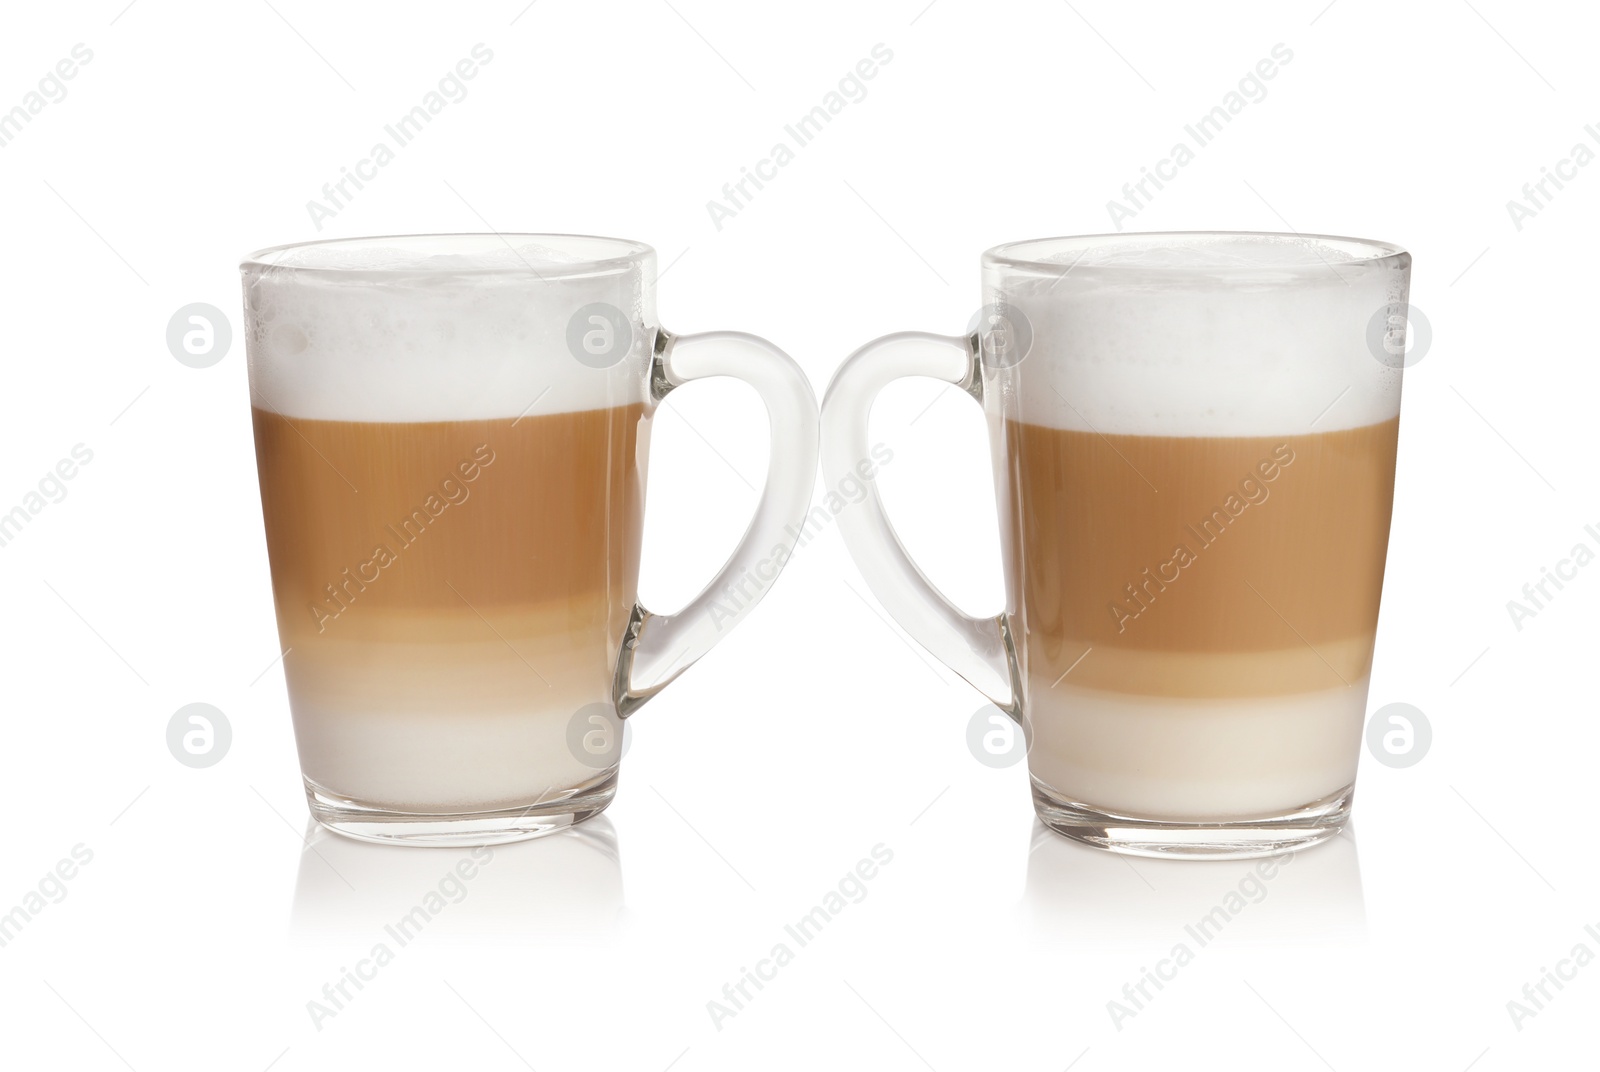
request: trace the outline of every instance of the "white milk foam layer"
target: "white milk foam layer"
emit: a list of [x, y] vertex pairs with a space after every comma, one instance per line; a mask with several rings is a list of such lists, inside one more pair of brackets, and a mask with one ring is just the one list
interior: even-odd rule
[[1128, 816], [1171, 820], [1214, 821], [1282, 816], [1350, 786], [1355, 779], [1369, 680], [1364, 678], [1346, 687], [1267, 697], [1200, 699], [1143, 696], [1068, 686], [1033, 692], [1029, 714], [1033, 731], [1028, 763], [1034, 780], [1066, 800]]
[[[273, 252], [243, 268], [252, 404], [289, 417], [368, 422], [402, 422], [507, 418], [612, 407], [645, 400], [655, 320], [652, 289], [644, 284], [655, 255], [598, 265], [555, 246], [518, 240], [511, 247], [489, 235], [495, 244], [440, 252], [409, 248], [404, 240], [311, 245]], [[586, 331], [607, 329], [583, 310], [592, 304], [617, 308], [628, 319], [628, 348], [609, 367], [595, 368], [580, 361], [569, 345], [569, 325], [576, 317]]]
[[1018, 365], [986, 372], [986, 388], [999, 392], [1006, 416], [1049, 427], [1114, 434], [1178, 436], [1261, 436], [1317, 433], [1381, 423], [1399, 414], [1401, 373], [1378, 359], [1369, 343], [1369, 326], [1380, 310], [1404, 311], [1409, 258], [1360, 257], [1332, 241], [1270, 236], [1132, 236], [1045, 252], [1027, 266], [985, 263], [984, 302], [1018, 311], [1032, 332], [1032, 347]]

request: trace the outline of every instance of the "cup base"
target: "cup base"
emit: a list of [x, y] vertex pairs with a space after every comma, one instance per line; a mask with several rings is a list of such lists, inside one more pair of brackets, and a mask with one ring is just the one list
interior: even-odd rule
[[440, 847], [458, 847], [502, 844], [542, 837], [570, 827], [602, 812], [614, 798], [618, 775], [614, 768], [598, 780], [575, 788], [546, 794], [526, 804], [488, 810], [453, 813], [421, 813], [369, 805], [333, 794], [307, 780], [305, 786], [309, 811], [320, 825], [341, 836], [364, 842]]
[[1034, 780], [1033, 792], [1036, 811], [1044, 826], [1071, 839], [1103, 849], [1127, 855], [1156, 858], [1248, 859], [1275, 855], [1312, 846], [1337, 835], [1349, 819], [1353, 797], [1353, 785], [1281, 815], [1240, 820], [1209, 822], [1167, 821], [1127, 816], [1069, 800]]

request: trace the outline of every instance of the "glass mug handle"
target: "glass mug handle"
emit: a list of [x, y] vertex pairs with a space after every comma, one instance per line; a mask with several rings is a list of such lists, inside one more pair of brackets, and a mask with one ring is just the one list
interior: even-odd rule
[[649, 390], [657, 403], [676, 387], [697, 379], [727, 375], [753, 386], [769, 414], [770, 458], [765, 485], [750, 524], [734, 552], [709, 584], [683, 610], [671, 615], [652, 614], [636, 601], [623, 639], [614, 682], [614, 702], [624, 719], [711, 649], [764, 596], [792, 552], [808, 509], [815, 479], [819, 434], [816, 398], [801, 368], [777, 346], [756, 336], [740, 332], [720, 331], [677, 336], [658, 328]]
[[[1014, 718], [1020, 719], [1020, 695], [1015, 657], [1004, 617], [978, 618], [965, 614], [930, 582], [911, 559], [888, 518], [876, 483], [868, 481], [865, 499], [838, 515], [839, 530], [851, 555], [874, 594], [900, 625], [928, 650]], [[981, 384], [974, 338], [902, 331], [870, 342], [853, 353], [839, 369], [826, 392], [821, 415], [823, 431], [822, 458], [826, 486], [834, 487], [847, 477], [854, 477], [859, 460], [869, 457], [868, 420], [875, 399], [886, 385], [903, 377], [924, 376], [945, 380], [979, 399]]]

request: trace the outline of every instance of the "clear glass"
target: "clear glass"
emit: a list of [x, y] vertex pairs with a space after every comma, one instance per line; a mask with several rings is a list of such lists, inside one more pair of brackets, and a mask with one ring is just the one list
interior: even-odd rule
[[[802, 372], [781, 350], [753, 336], [724, 332], [676, 337], [658, 326], [654, 301], [655, 254], [642, 243], [584, 236], [491, 234], [383, 237], [275, 247], [242, 263], [250, 385], [264, 521], [286, 680], [310, 810], [320, 823], [351, 838], [426, 844], [491, 844], [552, 832], [600, 812], [615, 792], [624, 718], [706, 652], [760, 599], [787, 558], [809, 502], [817, 449], [816, 401]], [[661, 399], [680, 384], [712, 374], [737, 376], [753, 386], [770, 414], [772, 449], [766, 491], [742, 543], [701, 595], [675, 615], [652, 615], [636, 601], [651, 418]], [[731, 600], [725, 590], [748, 574], [762, 579]]]
[[1052, 238], [1000, 246], [983, 255], [983, 305], [967, 337], [905, 333], [869, 343], [841, 368], [824, 401], [823, 469], [833, 480], [861, 456], [872, 397], [901, 375], [935, 376], [965, 387], [988, 415], [1005, 562], [1007, 609], [994, 620], [967, 617], [932, 587], [906, 555], [875, 494], [841, 519], [841, 532], [875, 593], [910, 632], [1023, 725], [1037, 812], [1050, 829], [1093, 844], [1135, 854], [1247, 857], [1313, 844], [1337, 833], [1348, 817], [1364, 716], [1392, 506], [1410, 256], [1397, 246], [1355, 239], [1287, 234], [1173, 233]]

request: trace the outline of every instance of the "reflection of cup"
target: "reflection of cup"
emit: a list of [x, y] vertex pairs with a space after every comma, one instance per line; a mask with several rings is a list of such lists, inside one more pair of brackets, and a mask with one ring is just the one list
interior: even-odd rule
[[[594, 816], [613, 799], [622, 744], [621, 721], [719, 640], [765, 592], [794, 545], [814, 481], [815, 401], [803, 372], [771, 343], [729, 331], [678, 337], [659, 328], [655, 311], [655, 253], [639, 242], [581, 236], [489, 234], [337, 240], [263, 250], [242, 264], [251, 398], [262, 505], [286, 681], [310, 810], [319, 822], [350, 837], [447, 845], [494, 844], [538, 835]], [[771, 417], [770, 472], [755, 518], [733, 556], [701, 596], [671, 617], [651, 615], [637, 601], [651, 415], [668, 392], [690, 380], [724, 374], [753, 385]]]
[[863, 453], [873, 398], [893, 379], [924, 374], [959, 385], [983, 405], [989, 424], [1007, 592], [1006, 612], [988, 620], [965, 615], [927, 582], [892, 529], [877, 491], [839, 519], [840, 532], [874, 592], [909, 632], [1026, 727], [1036, 810], [1047, 826], [1071, 837], [1133, 854], [1225, 858], [1269, 855], [1334, 836], [1348, 817], [1361, 738], [1390, 524], [1402, 369], [1375, 359], [1366, 338], [1374, 308], [1406, 311], [1411, 256], [1397, 246], [1359, 239], [1288, 234], [1176, 233], [1039, 239], [994, 248], [983, 255], [983, 311], [963, 337], [900, 332], [858, 349], [833, 378], [824, 406], [824, 477], [835, 479]]
[[1043, 823], [1035, 823], [1028, 864], [1024, 905], [1037, 933], [1053, 936], [1071, 944], [1148, 942], [1159, 946], [1181, 941], [1196, 950], [1226, 936], [1229, 940], [1298, 942], [1359, 941], [1365, 937], [1364, 895], [1353, 827], [1312, 851], [1302, 850], [1249, 860], [1184, 860], [1133, 858], [1105, 853], [1053, 835]]
[[604, 815], [531, 842], [472, 847], [421, 853], [336, 836], [312, 822], [300, 861], [291, 922], [291, 932], [300, 939], [347, 938], [370, 933], [404, 944], [423, 932], [463, 938], [521, 936], [607, 935], [625, 906], [616, 830]]

